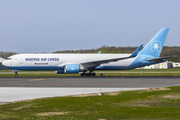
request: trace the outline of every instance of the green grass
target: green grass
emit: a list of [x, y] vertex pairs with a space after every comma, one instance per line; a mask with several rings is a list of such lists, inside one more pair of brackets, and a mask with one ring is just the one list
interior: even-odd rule
[[[119, 71], [121, 70], [116, 71], [112, 70], [114, 71], [95, 71], [98, 77], [99, 75], [99, 73], [104, 73], [104, 76], [123, 76], [121, 77], [126, 76], [180, 76], [180, 68], [174, 68], [172, 69], [137, 69], [129, 70], [125, 70]], [[77, 77], [81, 75], [79, 74], [57, 74], [53, 72], [55, 71], [46, 71], [44, 72], [46, 73], [42, 73], [45, 71], [19, 71], [19, 73], [18, 71], [19, 77]], [[0, 77], [13, 77], [15, 76], [14, 72], [10, 70], [9, 71], [5, 70], [7, 71], [2, 70], [1, 72], [0, 70]], [[112, 73], [107, 73], [107, 72], [111, 72]], [[143, 73], [143, 74], [141, 73], [142, 71]]]
[[[19, 77], [77, 77], [81, 75], [79, 74], [62, 74], [48, 73], [18, 73], [19, 75]], [[13, 74], [0, 74], [0, 77], [15, 77], [15, 76], [14, 72]]]
[[[104, 73], [104, 76], [115, 76], [113, 77], [118, 76], [124, 77], [129, 76], [180, 76], [180, 73], [142, 73], [144, 74], [138, 73]], [[63, 74], [47, 73], [19, 73], [19, 77], [78, 77], [81, 75], [79, 74]], [[0, 74], [0, 77], [15, 77], [15, 74]], [[98, 72], [96, 76], [99, 76]]]
[[120, 77], [129, 76], [180, 76], [180, 73], [142, 73], [144, 74], [138, 73], [104, 73], [104, 76], [122, 76]]
[[84, 97], [73, 97], [69, 96], [65, 97], [59, 97], [39, 99], [27, 101], [23, 101], [14, 103], [6, 104], [0, 106], [0, 119], [9, 120], [17, 120], [21, 119], [25, 120], [29, 119], [30, 120], [50, 120], [54, 119], [55, 120], [59, 119], [70, 120], [89, 120], [96, 119], [94, 120], [103, 119], [109, 120], [130, 119], [137, 120], [142, 119], [153, 120], [159, 119], [163, 120], [176, 119], [180, 119], [180, 85], [175, 87], [170, 87], [163, 89], [150, 89], [146, 90], [128, 91], [122, 91], [111, 93], [106, 93], [102, 96], [97, 95]]

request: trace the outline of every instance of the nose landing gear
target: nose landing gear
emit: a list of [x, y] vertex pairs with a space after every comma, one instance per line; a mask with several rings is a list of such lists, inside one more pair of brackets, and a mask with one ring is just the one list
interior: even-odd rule
[[18, 77], [18, 70], [14, 70], [15, 74], [15, 77]]

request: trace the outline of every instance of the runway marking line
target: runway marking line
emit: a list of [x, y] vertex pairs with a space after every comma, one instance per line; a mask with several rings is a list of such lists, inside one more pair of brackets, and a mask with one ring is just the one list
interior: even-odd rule
[[38, 81], [43, 80], [45, 79], [29, 79], [29, 81]]

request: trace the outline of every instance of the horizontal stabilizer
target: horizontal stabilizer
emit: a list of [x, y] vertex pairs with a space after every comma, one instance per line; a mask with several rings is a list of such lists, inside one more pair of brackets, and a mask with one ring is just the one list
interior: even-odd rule
[[168, 56], [156, 58], [151, 59], [147, 59], [147, 61], [154, 61], [152, 62], [162, 60], [164, 59], [178, 57], [174, 55], [172, 56]]
[[143, 46], [144, 45], [140, 45], [134, 52], [130, 57], [136, 57], [141, 50]]

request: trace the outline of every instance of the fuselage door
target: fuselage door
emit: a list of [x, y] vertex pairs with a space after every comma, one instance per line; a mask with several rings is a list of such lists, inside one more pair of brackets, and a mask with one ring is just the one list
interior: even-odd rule
[[23, 59], [24, 58], [20, 57], [19, 62], [21, 64], [23, 64]]

